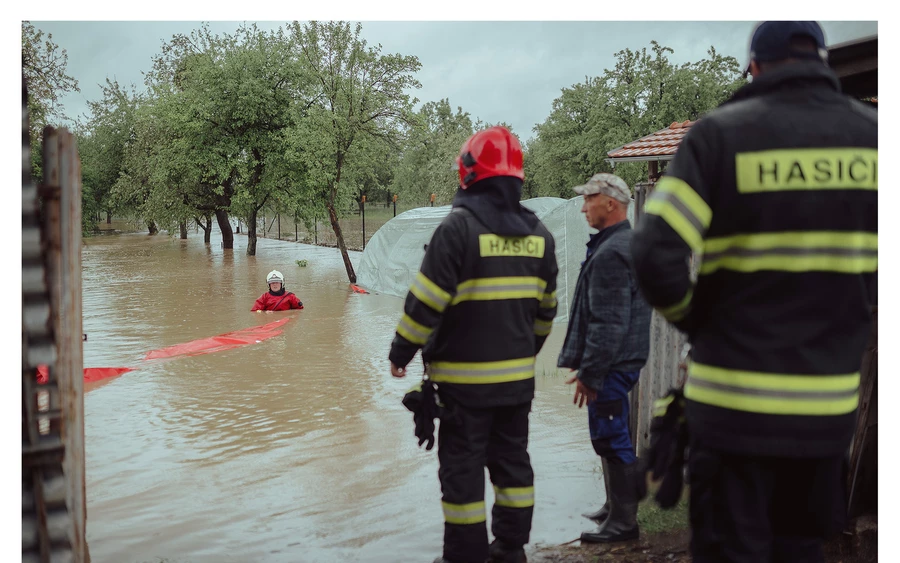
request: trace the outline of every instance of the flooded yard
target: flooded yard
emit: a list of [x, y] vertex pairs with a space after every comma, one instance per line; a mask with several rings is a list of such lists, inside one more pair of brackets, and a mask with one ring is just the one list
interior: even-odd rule
[[[236, 562], [429, 561], [440, 553], [443, 532], [436, 452], [417, 448], [411, 415], [399, 402], [422, 368], [418, 357], [407, 380], [391, 379], [387, 354], [403, 302], [397, 297], [351, 292], [338, 250], [260, 238], [257, 257], [246, 257], [246, 236], [236, 235], [234, 251], [222, 251], [218, 234], [205, 246], [201, 232], [184, 241], [161, 235], [117, 234], [88, 238], [83, 251], [85, 367], [132, 367], [137, 369], [111, 380], [86, 385], [85, 416], [88, 514], [87, 535], [93, 562]], [[576, 538], [586, 523], [578, 514], [603, 502], [598, 465], [587, 435], [586, 412], [572, 406], [572, 392], [554, 366], [566, 326], [557, 324], [539, 359], [536, 398], [531, 418], [530, 452], [536, 475], [536, 504], [531, 545], [561, 543]], [[256, 344], [212, 354], [151, 361], [141, 359], [151, 350], [262, 324], [290, 316], [281, 335]], [[253, 301], [266, 289], [264, 277], [273, 268], [286, 274], [286, 286], [304, 302], [305, 310], [264, 314], [249, 312]], [[361, 253], [352, 253], [356, 265]]]

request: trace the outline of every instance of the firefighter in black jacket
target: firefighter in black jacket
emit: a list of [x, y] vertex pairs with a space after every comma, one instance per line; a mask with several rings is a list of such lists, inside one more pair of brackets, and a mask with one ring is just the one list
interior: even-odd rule
[[[823, 562], [822, 541], [845, 519], [844, 475], [847, 452], [855, 427], [862, 355], [869, 335], [877, 264], [877, 119], [875, 110], [842, 94], [835, 74], [827, 67], [824, 35], [817, 22], [765, 22], [757, 27], [752, 38], [749, 71], [754, 79], [721, 107], [698, 120], [687, 133], [664, 177], [660, 179], [633, 240], [634, 263], [647, 301], [690, 337], [693, 353], [684, 390], [690, 445], [688, 465], [694, 562]], [[701, 258], [696, 284], [691, 283], [689, 259], [692, 252]]]
[[[476, 133], [463, 145], [457, 163], [461, 183], [450, 213], [435, 230], [416, 278], [409, 291], [389, 354], [392, 375], [403, 378], [406, 367], [420, 347], [430, 380], [436, 384], [442, 405], [438, 439], [439, 475], [445, 524], [443, 556], [435, 561], [447, 563], [515, 562], [525, 561], [524, 546], [529, 540], [534, 501], [533, 474], [527, 449], [529, 414], [534, 393], [534, 360], [550, 331], [557, 307], [556, 292], [557, 267], [554, 238], [534, 214], [519, 204], [523, 180], [523, 154], [518, 140], [504, 127], [493, 127]], [[484, 466], [488, 467], [496, 496], [491, 516], [494, 541], [488, 546], [484, 489]]]

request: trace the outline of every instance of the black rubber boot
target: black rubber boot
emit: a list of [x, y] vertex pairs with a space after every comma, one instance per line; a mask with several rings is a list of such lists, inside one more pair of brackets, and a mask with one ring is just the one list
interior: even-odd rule
[[523, 546], [513, 547], [496, 538], [489, 546], [489, 557], [486, 563], [527, 563], [526, 555]]
[[590, 513], [583, 513], [582, 516], [599, 524], [600, 524], [609, 516], [609, 501], [610, 497], [609, 480], [608, 465], [605, 459], [601, 457], [602, 474], [604, 485], [606, 492], [606, 499], [604, 504], [598, 511]]
[[637, 462], [628, 465], [614, 464], [608, 464], [610, 496], [610, 513], [607, 519], [600, 525], [596, 531], [582, 533], [580, 540], [585, 543], [608, 543], [632, 540], [638, 538], [639, 532], [637, 521], [638, 495], [638, 481], [639, 475]]

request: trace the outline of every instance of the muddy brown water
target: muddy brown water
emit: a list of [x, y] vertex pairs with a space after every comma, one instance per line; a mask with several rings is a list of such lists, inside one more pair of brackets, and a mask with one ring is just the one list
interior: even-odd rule
[[[393, 296], [350, 292], [339, 253], [333, 249], [260, 238], [257, 257], [246, 257], [246, 236], [236, 235], [234, 251], [222, 251], [218, 232], [206, 246], [200, 232], [184, 241], [164, 235], [118, 234], [87, 238], [83, 251], [84, 366], [138, 368], [115, 379], [86, 385], [85, 416], [87, 487], [87, 537], [93, 562], [243, 562], [430, 561], [441, 552], [442, 522], [436, 453], [416, 446], [411, 415], [399, 402], [421, 368], [418, 357], [405, 381], [390, 378], [387, 351], [404, 302]], [[604, 492], [586, 428], [586, 411], [572, 406], [572, 389], [554, 366], [566, 326], [556, 324], [538, 363], [537, 392], [531, 417], [530, 452], [535, 472], [536, 504], [530, 548], [573, 540], [589, 523], [578, 514], [603, 502]], [[285, 316], [293, 317], [279, 336], [260, 343], [218, 353], [151, 362], [141, 360], [151, 350], [269, 322]], [[286, 274], [286, 286], [305, 302], [303, 312], [250, 313], [252, 303], [265, 289], [264, 277], [273, 268]], [[486, 480], [486, 501], [492, 502], [493, 492]], [[306, 268], [297, 267], [297, 259], [309, 260]], [[361, 253], [351, 254], [356, 265]]]

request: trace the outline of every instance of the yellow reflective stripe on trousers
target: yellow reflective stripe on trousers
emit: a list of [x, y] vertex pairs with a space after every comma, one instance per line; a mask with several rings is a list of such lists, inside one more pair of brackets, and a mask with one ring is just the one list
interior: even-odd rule
[[728, 369], [701, 364], [694, 362], [689, 366], [689, 374], [685, 389], [685, 397], [694, 401], [728, 409], [766, 414], [787, 415], [814, 415], [825, 416], [847, 414], [857, 409], [860, 373], [833, 375], [800, 375], [754, 372]]
[[486, 521], [485, 504], [483, 500], [478, 502], [463, 504], [454, 504], [446, 502], [442, 502], [445, 521], [447, 523], [464, 525], [481, 523]]
[[721, 269], [748, 272], [767, 270], [795, 272], [820, 271], [854, 274], [877, 271], [878, 262], [877, 258], [878, 240], [877, 233], [865, 232], [813, 231], [744, 234], [725, 237], [710, 238], [705, 241], [700, 274], [709, 274]]
[[684, 298], [680, 302], [668, 307], [659, 309], [660, 314], [670, 322], [676, 322], [683, 319], [689, 308], [693, 294], [693, 290], [689, 289]]
[[552, 330], [553, 320], [544, 320], [536, 317], [534, 324], [534, 331], [535, 335], [540, 336], [545, 336], [549, 335]]
[[428, 278], [420, 271], [418, 273], [414, 282], [410, 288], [410, 292], [418, 299], [439, 313], [443, 311], [449, 303], [452, 296]]
[[556, 297], [556, 292], [555, 290], [551, 292], [543, 294], [541, 299], [540, 308], [552, 308], [557, 306], [558, 304]]
[[878, 152], [876, 148], [851, 147], [835, 148], [803, 148], [783, 149], [737, 154], [735, 158], [737, 192], [742, 193], [843, 189], [848, 190], [877, 190], [877, 160]]
[[682, 180], [671, 176], [663, 176], [656, 184], [651, 198], [645, 205], [644, 213], [660, 216], [696, 253], [701, 250], [703, 243], [703, 237], [710, 224], [712, 217], [712, 211], [708, 204], [697, 194], [691, 186]]
[[534, 486], [524, 487], [501, 488], [495, 485], [494, 487], [495, 495], [495, 504], [498, 506], [513, 508], [526, 508], [534, 506]]
[[512, 382], [534, 378], [534, 356], [524, 358], [491, 362], [451, 362], [435, 361], [430, 363], [429, 371], [431, 379], [437, 383], [441, 382], [467, 384], [486, 384]]
[[546, 288], [547, 282], [541, 278], [530, 276], [521, 276], [519, 277], [499, 277], [470, 279], [459, 284], [456, 289], [456, 294], [450, 304], [456, 304], [463, 301], [478, 300], [533, 299], [542, 300], [543, 293]]
[[422, 325], [414, 320], [405, 313], [397, 325], [396, 332], [409, 341], [415, 344], [424, 345], [434, 329]]

